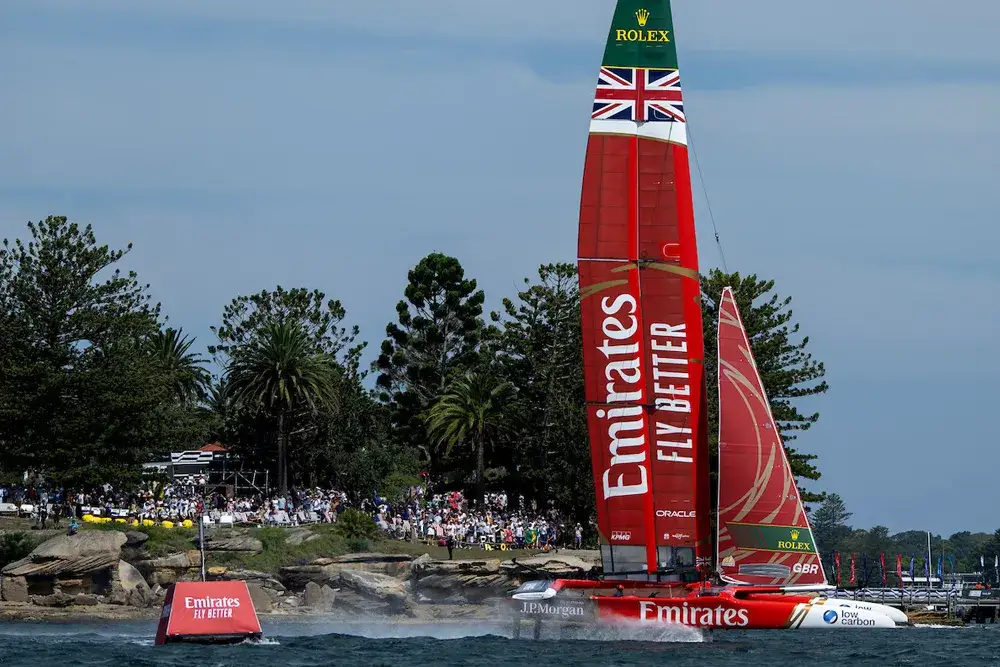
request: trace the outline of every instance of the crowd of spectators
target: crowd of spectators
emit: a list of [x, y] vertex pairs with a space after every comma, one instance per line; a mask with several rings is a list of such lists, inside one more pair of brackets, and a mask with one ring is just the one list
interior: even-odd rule
[[208, 486], [204, 477], [192, 476], [164, 486], [130, 493], [105, 485], [96, 492], [67, 494], [28, 487], [0, 487], [0, 514], [32, 515], [43, 527], [48, 521], [58, 525], [60, 518], [88, 514], [118, 519], [175, 523], [207, 517], [212, 523], [259, 525], [298, 525], [312, 523], [334, 523], [341, 512], [352, 507], [370, 515], [384, 534], [397, 539], [452, 546], [457, 548], [548, 549], [560, 544], [580, 547], [583, 531], [580, 525], [566, 525], [555, 513], [534, 511], [525, 507], [525, 502], [509, 503], [506, 494], [490, 494], [478, 505], [469, 502], [461, 492], [430, 493], [426, 486], [413, 487], [399, 503], [376, 497], [351, 504], [347, 494], [336, 490], [318, 488], [298, 491], [288, 497], [251, 492], [233, 496]]

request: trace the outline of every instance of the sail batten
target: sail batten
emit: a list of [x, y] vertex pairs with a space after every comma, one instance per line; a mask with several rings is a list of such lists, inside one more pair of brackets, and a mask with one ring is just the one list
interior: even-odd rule
[[710, 555], [707, 455], [704, 421], [704, 354], [694, 217], [686, 141], [686, 126], [669, 1], [665, 0], [618, 0], [594, 98], [581, 197], [578, 261], [580, 277], [587, 414], [605, 573], [633, 578], [668, 576]]
[[818, 550], [751, 348], [732, 289], [726, 287], [719, 302], [718, 338], [719, 428], [718, 568], [723, 579], [731, 583], [787, 586], [825, 584], [826, 580]]

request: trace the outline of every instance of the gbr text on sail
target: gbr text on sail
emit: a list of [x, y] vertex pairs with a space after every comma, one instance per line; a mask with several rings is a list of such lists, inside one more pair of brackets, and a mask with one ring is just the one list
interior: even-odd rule
[[[633, 295], [626, 293], [601, 299], [603, 340], [598, 348], [605, 360], [606, 404], [621, 406], [598, 410], [595, 415], [606, 423], [609, 456], [602, 483], [604, 499], [648, 493], [650, 457], [655, 456], [658, 461], [684, 465], [694, 463], [692, 429], [684, 425], [690, 423], [691, 391], [685, 324], [648, 323], [652, 402], [646, 396], [646, 380], [643, 373], [643, 337], [637, 312], [639, 303]], [[653, 430], [649, 428], [646, 406], [651, 402], [655, 408], [652, 412]]]

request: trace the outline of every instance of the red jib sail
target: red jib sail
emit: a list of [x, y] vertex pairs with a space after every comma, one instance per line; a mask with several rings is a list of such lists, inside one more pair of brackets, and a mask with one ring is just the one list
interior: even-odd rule
[[731, 288], [724, 289], [719, 306], [718, 340], [719, 386], [719, 457], [718, 566], [723, 579], [732, 583], [774, 585], [808, 585], [825, 584], [825, 575], [809, 523]]
[[710, 560], [708, 475], [703, 358], [704, 353], [696, 241], [684, 112], [670, 7], [668, 0], [618, 0], [594, 99], [582, 191], [578, 248], [588, 422], [605, 576], [668, 580], [691, 572], [697, 559]]

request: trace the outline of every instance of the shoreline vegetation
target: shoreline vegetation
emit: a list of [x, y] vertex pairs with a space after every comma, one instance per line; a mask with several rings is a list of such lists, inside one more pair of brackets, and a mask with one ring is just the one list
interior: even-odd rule
[[[333, 524], [286, 528], [241, 528], [215, 527], [206, 533], [206, 569], [209, 579], [240, 579], [247, 581], [261, 619], [309, 619], [345, 622], [360, 618], [395, 623], [500, 622], [499, 604], [523, 581], [543, 577], [579, 577], [599, 571], [599, 552], [592, 550], [559, 549], [548, 551], [488, 551], [478, 548], [455, 548], [453, 561], [448, 559], [447, 549], [431, 544], [407, 542], [379, 535], [349, 545]], [[98, 578], [83, 582], [83, 589], [40, 590], [27, 577], [27, 596], [20, 601], [0, 601], [0, 621], [83, 623], [91, 621], [143, 621], [157, 618], [166, 586], [173, 581], [198, 579], [201, 569], [196, 530], [180, 528], [135, 527], [113, 525], [85, 525], [80, 534], [122, 534], [110, 563], [122, 558], [142, 576], [149, 592], [140, 602], [126, 595], [122, 604], [114, 604], [114, 592], [93, 595]], [[37, 543], [63, 539], [63, 530], [32, 530], [27, 520], [2, 520], [0, 526], [3, 535], [28, 534]], [[914, 623], [959, 624], [958, 620], [939, 613], [917, 611]], [[54, 575], [59, 584], [81, 585], [79, 574]]]
[[[593, 542], [595, 505], [584, 404], [582, 344], [577, 270], [574, 264], [545, 264], [514, 293], [502, 296], [496, 312], [484, 309], [486, 295], [457, 258], [432, 252], [410, 269], [393, 319], [382, 332], [358, 330], [341, 300], [312, 287], [249, 289], [221, 306], [209, 345], [172, 326], [138, 271], [124, 269], [131, 245], [116, 250], [100, 243], [94, 228], [51, 216], [28, 224], [25, 236], [0, 246], [0, 339], [11, 342], [0, 349], [0, 481], [20, 486], [27, 470], [30, 488], [89, 494], [110, 483], [117, 492], [165, 482], [143, 474], [142, 465], [217, 441], [244, 470], [268, 474], [270, 493], [295, 498], [295, 491], [319, 487], [347, 492], [353, 506], [376, 496], [395, 503], [416, 485], [430, 485], [432, 494], [461, 489], [472, 500], [494, 492], [512, 499], [510, 510], [556, 515], [564, 525], [581, 524]], [[713, 356], [717, 298], [725, 284], [734, 286], [777, 418], [788, 441], [808, 430], [819, 416], [797, 408], [827, 390], [823, 365], [811, 357], [789, 309], [791, 299], [775, 294], [773, 281], [715, 271], [703, 277], [706, 354]], [[813, 455], [789, 450], [794, 472], [802, 480], [819, 479]], [[709, 433], [716, 432], [714, 382], [708, 378]]]
[[[143, 465], [212, 442], [223, 442], [236, 466], [268, 475], [270, 488], [253, 490], [263, 498], [298, 498], [297, 492], [318, 488], [342, 490], [355, 509], [375, 498], [400, 506], [413, 501], [412, 490], [419, 486], [431, 494], [462, 490], [474, 508], [487, 492], [510, 498], [509, 510], [545, 514], [562, 525], [560, 547], [572, 539], [571, 525], [584, 526], [584, 545], [596, 545], [594, 489], [584, 405], [582, 344], [577, 270], [573, 264], [545, 264], [494, 312], [484, 311], [485, 295], [457, 258], [433, 252], [413, 266], [372, 363], [363, 363], [368, 344], [340, 301], [317, 289], [276, 287], [236, 297], [223, 306], [205, 357], [194, 338], [171, 326], [137, 273], [121, 269], [131, 246], [115, 250], [99, 243], [93, 228], [54, 216], [27, 225], [27, 237], [0, 245], [0, 425], [0, 486], [20, 492], [103, 495], [109, 487], [126, 496], [144, 488], [160, 495], [171, 479], [143, 472]], [[706, 358], [715, 357], [716, 301], [724, 286], [733, 286], [776, 418], [796, 477], [803, 483], [820, 479], [816, 455], [797, 449], [820, 413], [798, 410], [828, 390], [824, 366], [807, 351], [808, 340], [792, 317], [791, 298], [776, 295], [774, 281], [714, 270], [701, 279]], [[231, 536], [253, 547], [211, 549], [209, 567], [253, 574], [266, 584], [271, 606], [285, 604], [278, 577], [286, 568], [317, 567], [323, 588], [365, 586], [344, 572], [343, 562], [315, 563], [376, 550], [413, 561], [446, 562], [439, 546], [408, 548], [405, 542], [380, 540], [377, 534], [338, 535], [334, 526], [310, 528], [304, 538], [299, 528], [238, 529]], [[191, 577], [194, 531], [155, 527], [123, 530], [131, 542], [119, 546], [121, 563], [150, 568], [148, 591], [132, 596], [148, 606], [170, 572]], [[801, 490], [804, 501], [822, 504], [813, 512], [815, 537], [824, 550], [864, 553], [924, 553], [910, 532], [891, 536], [883, 526], [864, 532], [848, 527], [849, 514], [838, 496]], [[1000, 531], [994, 537], [959, 533], [936, 544], [965, 568], [1000, 545]], [[29, 526], [0, 520], [0, 568], [19, 561], [38, 544]], [[514, 552], [457, 552], [487, 563], [468, 576], [497, 585], [513, 571], [500, 566], [522, 556]], [[708, 430], [713, 457], [717, 425], [714, 366], [707, 364]], [[461, 575], [440, 564], [435, 577], [455, 583]], [[62, 591], [38, 596], [58, 606], [68, 599]], [[85, 526], [80, 535], [122, 528]], [[65, 581], [67, 589], [80, 586], [76, 576]]]

